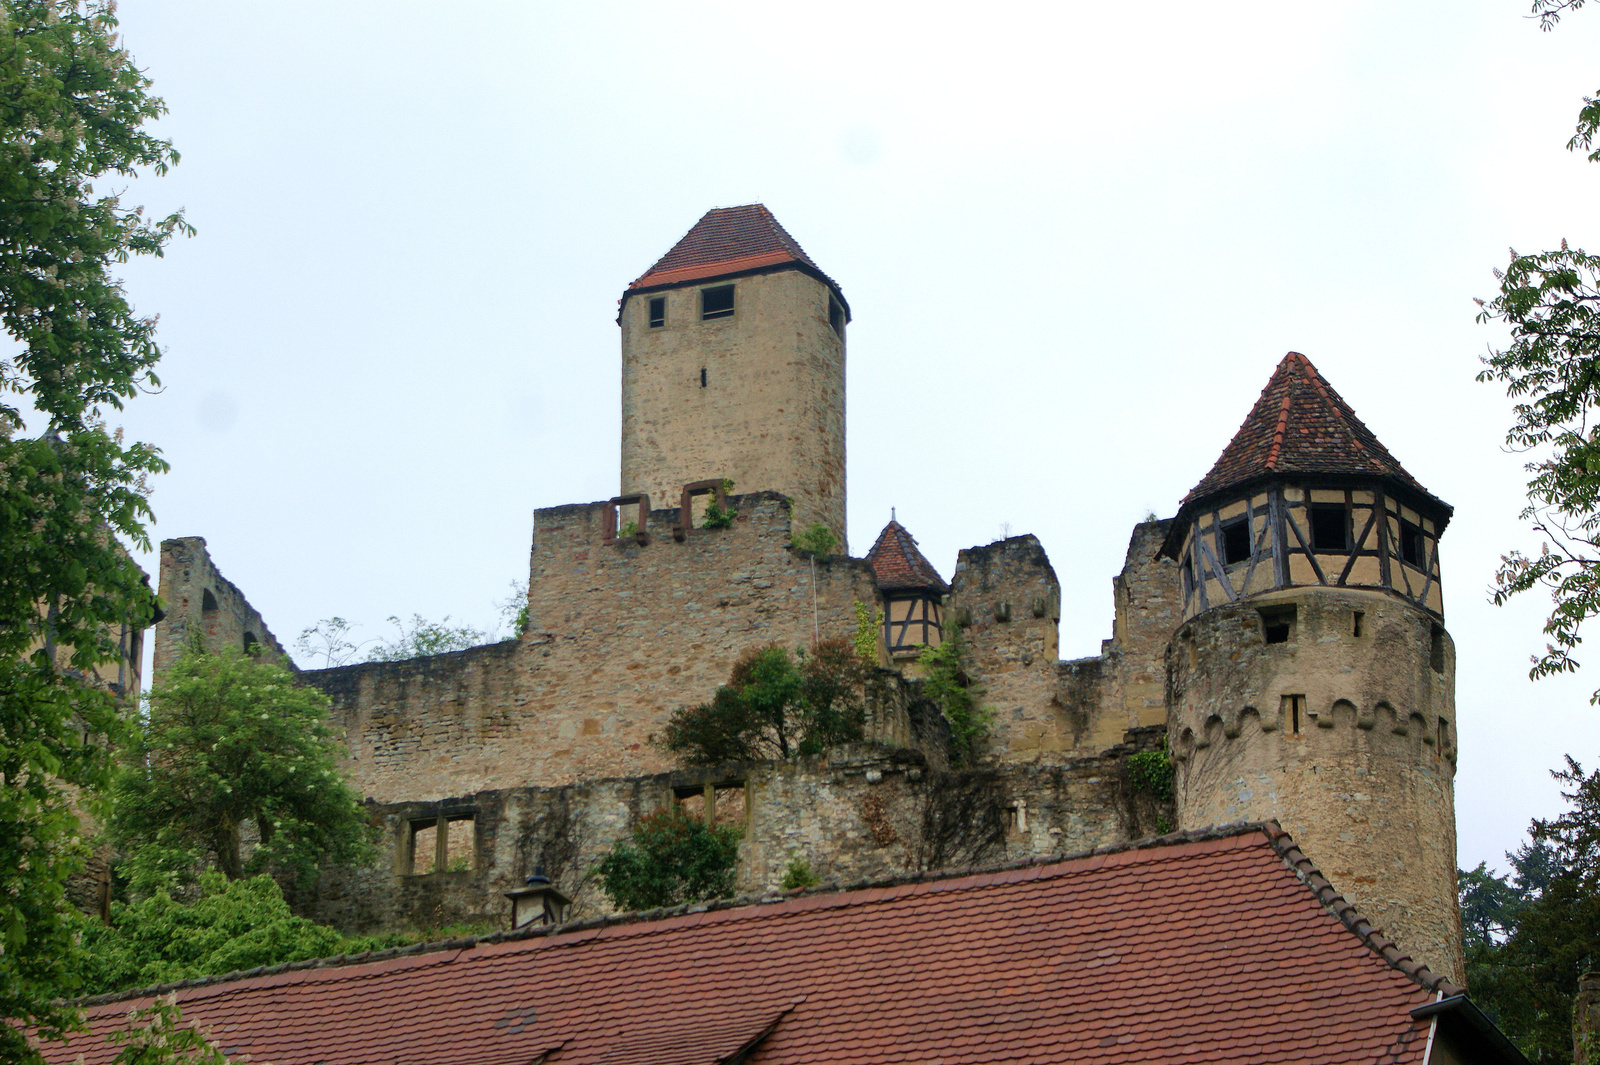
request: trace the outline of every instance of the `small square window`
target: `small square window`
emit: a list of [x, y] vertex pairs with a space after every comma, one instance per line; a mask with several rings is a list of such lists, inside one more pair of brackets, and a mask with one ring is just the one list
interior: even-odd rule
[[1313, 504], [1310, 509], [1312, 550], [1316, 552], [1344, 552], [1349, 550], [1348, 521], [1344, 504], [1333, 503], [1329, 504]]
[[655, 328], [664, 327], [666, 312], [666, 297], [654, 297], [649, 300], [648, 308], [649, 312], [649, 328]]
[[1400, 555], [1404, 561], [1418, 568], [1425, 568], [1425, 539], [1421, 529], [1411, 522], [1401, 519], [1400, 524]]
[[701, 290], [702, 319], [707, 320], [732, 316], [734, 312], [734, 285], [726, 285]]
[[1249, 560], [1251, 552], [1249, 523], [1244, 517], [1223, 524], [1222, 529], [1224, 565], [1231, 565]]
[[1267, 644], [1289, 643], [1294, 637], [1297, 611], [1294, 605], [1261, 608], [1259, 612], [1264, 640]]

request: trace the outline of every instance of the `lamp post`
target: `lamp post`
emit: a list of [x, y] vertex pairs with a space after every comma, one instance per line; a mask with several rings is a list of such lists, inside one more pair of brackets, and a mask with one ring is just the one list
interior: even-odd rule
[[526, 878], [525, 885], [505, 893], [511, 904], [511, 926], [513, 930], [532, 924], [555, 925], [560, 923], [571, 900], [556, 889], [541, 867], [536, 866], [534, 874]]

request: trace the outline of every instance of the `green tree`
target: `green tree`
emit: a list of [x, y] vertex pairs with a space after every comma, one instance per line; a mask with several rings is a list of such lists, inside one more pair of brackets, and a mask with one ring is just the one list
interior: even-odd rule
[[740, 833], [730, 826], [710, 826], [673, 806], [644, 818], [627, 839], [617, 844], [600, 862], [597, 869], [604, 890], [618, 910], [635, 911], [732, 896]]
[[157, 451], [106, 429], [102, 417], [156, 378], [155, 319], [135, 313], [113, 271], [132, 255], [160, 255], [175, 231], [192, 232], [178, 213], [155, 220], [98, 183], [147, 171], [164, 172], [178, 154], [142, 127], [166, 110], [119, 41], [110, 3], [73, 0], [0, 0], [0, 321], [14, 344], [0, 364], [0, 1022], [0, 1059], [29, 1060], [17, 1030], [32, 1024], [47, 1038], [59, 1034], [77, 1015], [58, 998], [71, 990], [64, 882], [83, 860], [78, 822], [68, 804], [69, 788], [93, 789], [106, 779], [105, 740], [119, 729], [114, 703], [84, 677], [119, 654], [115, 636], [124, 624], [142, 628], [153, 614], [154, 596], [118, 540], [149, 549], [144, 477], [166, 468]]
[[[1558, 249], [1527, 254], [1511, 251], [1509, 266], [1496, 274], [1501, 290], [1492, 300], [1479, 300], [1478, 322], [1508, 326], [1510, 343], [1486, 356], [1477, 380], [1501, 383], [1515, 403], [1513, 424], [1506, 437], [1507, 445], [1528, 455], [1528, 505], [1521, 514], [1540, 538], [1536, 552], [1507, 551], [1497, 571], [1492, 597], [1497, 605], [1520, 593], [1542, 587], [1554, 604], [1543, 627], [1548, 640], [1543, 654], [1534, 657], [1530, 678], [1575, 671], [1582, 627], [1600, 611], [1600, 420], [1595, 418], [1600, 400], [1600, 258], [1562, 242]], [[1600, 96], [1584, 98], [1568, 151], [1588, 150], [1590, 161], [1600, 161], [1594, 142], [1600, 127]], [[1563, 14], [1581, 8], [1585, 0], [1533, 0], [1532, 12], [1546, 31], [1554, 28]], [[1600, 704], [1600, 690], [1590, 700]]]
[[848, 639], [830, 639], [796, 656], [776, 644], [748, 651], [735, 663], [727, 683], [718, 689], [709, 703], [679, 709], [670, 718], [660, 744], [692, 764], [714, 764], [815, 754], [831, 746], [860, 739], [864, 733], [866, 688], [870, 671]]
[[[335, 768], [338, 749], [327, 719], [328, 698], [316, 689], [299, 685], [283, 665], [252, 659], [231, 648], [215, 655], [192, 651], [181, 657], [149, 695], [147, 719], [120, 753], [109, 832], [124, 854], [138, 892], [179, 881], [200, 864], [213, 865], [231, 879], [266, 869], [293, 874], [300, 883], [308, 883], [323, 860], [358, 861], [369, 855], [369, 827], [356, 796]], [[259, 841], [250, 855], [244, 851], [246, 825], [253, 826]]]
[[131, 1009], [127, 1015], [127, 1026], [109, 1033], [107, 1041], [122, 1048], [111, 1065], [228, 1065], [229, 1058], [209, 1038], [209, 1031], [196, 1025], [183, 1023], [181, 1011], [174, 993], [157, 997], [146, 1007]]
[[387, 620], [398, 629], [395, 639], [382, 642], [368, 653], [367, 662], [397, 661], [446, 653], [492, 642], [490, 634], [471, 626], [451, 626], [449, 615], [436, 624], [415, 613], [408, 624], [397, 617], [392, 616]]

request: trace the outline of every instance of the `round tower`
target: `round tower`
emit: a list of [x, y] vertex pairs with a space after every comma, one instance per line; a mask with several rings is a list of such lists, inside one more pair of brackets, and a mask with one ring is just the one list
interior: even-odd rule
[[821, 521], [845, 544], [845, 335], [851, 312], [838, 286], [818, 268], [763, 204], [709, 210], [673, 248], [623, 293], [618, 319], [622, 335], [621, 493], [647, 493], [655, 506], [676, 506], [685, 483], [731, 478], [737, 492], [774, 490], [791, 497], [795, 529]]
[[1185, 499], [1163, 547], [1181, 571], [1183, 618], [1167, 649], [1167, 710], [1180, 828], [1240, 821], [1278, 819], [1342, 894], [1408, 953], [1459, 982], [1464, 980], [1456, 888], [1454, 648], [1444, 627], [1437, 543], [1452, 511], [1408, 474], [1302, 355], [1291, 352], [1280, 364], [1248, 418], [1211, 471]]

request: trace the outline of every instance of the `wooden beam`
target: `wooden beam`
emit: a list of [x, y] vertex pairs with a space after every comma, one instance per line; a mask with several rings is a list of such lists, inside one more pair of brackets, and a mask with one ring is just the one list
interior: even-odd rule
[[1370, 513], [1366, 524], [1352, 546], [1350, 556], [1339, 576], [1337, 583], [1340, 586], [1344, 586], [1357, 558], [1363, 554], [1361, 549], [1376, 520], [1377, 512], [1374, 508]]
[[1325, 586], [1329, 583], [1317, 562], [1315, 554], [1309, 547], [1305, 537], [1294, 520], [1292, 514], [1288, 512], [1290, 508], [1285, 509], [1285, 519], [1290, 529], [1294, 534], [1320, 583]]
[[1200, 545], [1209, 560], [1212, 567], [1230, 602], [1234, 602], [1238, 598], [1234, 592], [1228, 579], [1225, 569], [1217, 564], [1216, 556], [1212, 552], [1209, 546], [1202, 541]]

